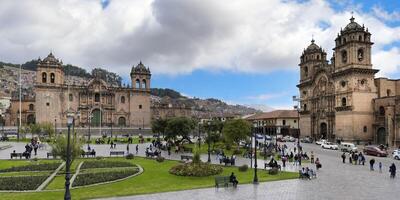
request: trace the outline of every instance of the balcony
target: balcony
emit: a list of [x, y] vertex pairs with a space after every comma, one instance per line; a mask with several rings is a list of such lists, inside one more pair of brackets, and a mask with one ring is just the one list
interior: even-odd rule
[[351, 111], [353, 107], [351, 106], [339, 106], [341, 107], [337, 107], [334, 109], [338, 112], [343, 111]]

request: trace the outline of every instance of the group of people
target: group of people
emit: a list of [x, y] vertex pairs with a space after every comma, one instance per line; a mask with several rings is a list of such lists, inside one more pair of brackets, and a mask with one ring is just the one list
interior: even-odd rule
[[300, 173], [301, 177], [303, 177], [311, 180], [311, 178], [316, 178], [316, 172], [312, 169], [308, 167], [304, 168], [304, 166], [301, 171], [300, 169]]

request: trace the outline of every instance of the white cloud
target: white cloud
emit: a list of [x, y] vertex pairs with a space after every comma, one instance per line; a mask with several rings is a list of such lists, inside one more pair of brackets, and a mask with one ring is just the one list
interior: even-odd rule
[[[109, 1], [108, 7], [103, 8], [100, 0], [72, 1], [50, 0], [26, 1], [2, 0], [0, 4], [0, 25], [5, 28], [0, 29], [0, 60], [20, 63], [41, 56], [45, 56], [51, 50], [66, 63], [70, 63], [90, 68], [97, 66], [106, 67], [110, 70], [122, 74], [129, 72], [131, 66], [142, 60], [155, 73], [177, 74], [190, 72], [197, 69], [216, 70], [225, 70], [255, 73], [264, 73], [272, 70], [289, 69], [296, 69], [302, 51], [310, 42], [312, 34], [316, 40], [331, 56], [336, 35], [348, 22], [351, 13], [347, 11], [336, 12], [327, 2], [320, 0], [312, 0], [304, 2], [273, 0], [255, 0], [251, 1], [233, 0], [134, 0]], [[356, 21], [367, 26], [372, 34], [375, 44], [373, 48], [373, 61], [386, 76], [394, 71], [397, 58], [388, 55], [398, 55], [397, 48], [384, 51], [384, 47], [400, 40], [400, 28], [387, 26], [383, 21], [396, 13], [386, 13], [376, 8], [374, 13], [364, 13], [360, 11], [355, 14]]]
[[262, 94], [255, 96], [250, 96], [246, 98], [249, 99], [259, 101], [264, 101], [276, 98], [278, 98], [283, 96], [287, 96], [287, 93], [286, 92], [282, 93], [272, 93]]
[[397, 11], [389, 12], [383, 9], [382, 7], [378, 6], [374, 6], [372, 9], [375, 16], [379, 18], [380, 19], [387, 21], [400, 21], [400, 12]]

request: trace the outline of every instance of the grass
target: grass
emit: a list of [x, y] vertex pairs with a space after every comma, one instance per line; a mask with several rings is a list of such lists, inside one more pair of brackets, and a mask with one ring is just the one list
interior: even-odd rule
[[46, 171], [34, 172], [28, 171], [25, 171], [21, 172], [12, 172], [0, 173], [0, 177], [13, 176], [38, 176], [45, 175], [49, 175], [54, 171]]
[[60, 160], [38, 160], [36, 161], [23, 159], [20, 159], [16, 160], [1, 160], [0, 163], [0, 169], [5, 169], [13, 167], [28, 165], [36, 164], [49, 163], [60, 162]]
[[[152, 159], [136, 158], [133, 160], [127, 160], [123, 158], [109, 158], [109, 160], [117, 160], [130, 162], [142, 166], [144, 170], [143, 174], [133, 178], [114, 183], [89, 187], [76, 189], [71, 190], [73, 199], [87, 199], [105, 197], [134, 195], [183, 190], [199, 188], [214, 187], [214, 176], [204, 177], [185, 177], [172, 175], [168, 172], [170, 168], [179, 162], [167, 160], [163, 163], [159, 163]], [[31, 200], [38, 199], [42, 200], [63, 199], [63, 191], [46, 191], [48, 192], [30, 193], [0, 193], [0, 199], [6, 199]], [[237, 167], [224, 167], [222, 175], [228, 176], [232, 172], [234, 172], [241, 184], [246, 183], [251, 183], [253, 178], [253, 170], [249, 170], [246, 172], [239, 172]], [[283, 172], [276, 175], [268, 175], [266, 171], [262, 170], [259, 170], [259, 181], [271, 181], [298, 178], [298, 173], [288, 172]], [[63, 177], [56, 177], [47, 189], [52, 188], [62, 188], [63, 184]]]
[[[45, 189], [46, 190], [63, 189], [65, 188], [65, 175], [58, 175], [54, 177], [54, 178]], [[0, 195], [1, 197], [1, 193]], [[72, 175], [71, 176], [72, 178]]]

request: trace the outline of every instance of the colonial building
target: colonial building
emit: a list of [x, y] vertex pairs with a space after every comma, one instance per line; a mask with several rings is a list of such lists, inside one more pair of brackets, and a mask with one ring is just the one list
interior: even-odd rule
[[297, 110], [273, 110], [275, 111], [259, 113], [253, 115], [246, 118], [245, 119], [249, 121], [257, 130], [257, 132], [262, 133], [265, 131], [267, 134], [272, 135], [278, 134], [287, 135], [298, 136], [299, 122], [299, 118]]
[[[67, 84], [65, 72], [62, 66], [62, 62], [56, 59], [51, 52], [45, 59], [39, 61], [37, 68], [36, 78], [34, 90], [35, 95], [35, 99], [28, 102], [23, 101], [24, 105], [23, 112], [26, 112], [26, 117], [23, 115], [22, 125], [32, 119], [28, 117], [33, 114], [35, 122], [39, 123], [48, 122], [55, 123], [59, 126], [65, 126], [66, 122], [67, 113], [72, 112], [76, 114], [75, 122], [76, 126], [87, 126], [90, 122], [92, 126], [119, 126], [136, 128], [141, 129], [150, 127], [150, 84], [151, 74], [149, 68], [147, 68], [140, 62], [136, 67], [132, 67], [130, 75], [132, 83], [132, 87], [121, 87], [108, 84], [95, 74], [94, 77], [85, 84], [75, 85]], [[13, 100], [11, 107], [11, 120], [10, 125], [17, 124], [16, 120], [18, 115], [18, 101]]]
[[368, 142], [394, 145], [399, 142], [399, 128], [398, 124], [400, 108], [397, 103], [400, 93], [399, 80], [375, 79], [375, 74], [379, 71], [371, 66], [371, 48], [373, 44], [370, 33], [367, 28], [358, 24], [352, 16], [349, 24], [337, 34], [333, 56], [328, 63], [326, 52], [312, 40], [310, 45], [304, 50], [300, 58], [300, 83], [297, 85], [299, 89], [301, 106], [300, 115], [300, 128], [302, 136], [311, 136], [315, 138], [323, 138], [331, 140], [339, 140], [359, 142]]

